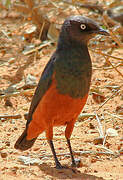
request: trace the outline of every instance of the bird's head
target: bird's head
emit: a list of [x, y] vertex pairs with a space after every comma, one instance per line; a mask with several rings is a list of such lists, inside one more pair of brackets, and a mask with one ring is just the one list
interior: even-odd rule
[[99, 34], [105, 35], [109, 35], [109, 33], [105, 30], [100, 27], [95, 21], [89, 18], [77, 15], [78, 16], [71, 16], [66, 19], [63, 24], [61, 30], [61, 34], [60, 32], [61, 39], [63, 39], [67, 41], [73, 42], [74, 44], [74, 42], [82, 44], [82, 43], [86, 43], [92, 38], [96, 35]]

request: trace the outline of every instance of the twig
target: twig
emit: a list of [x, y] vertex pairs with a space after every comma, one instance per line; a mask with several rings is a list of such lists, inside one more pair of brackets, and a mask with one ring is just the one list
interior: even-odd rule
[[42, 25], [41, 28], [39, 35], [39, 38], [40, 40], [43, 32], [43, 29], [45, 25], [45, 21], [44, 20]]
[[113, 151], [109, 149], [104, 146], [102, 146], [96, 145], [97, 148], [103, 149], [109, 152], [110, 153], [114, 154], [114, 152]]
[[[93, 155], [111, 155], [116, 156], [116, 153], [112, 152], [108, 152], [94, 151], [73, 151], [74, 156], [75, 155], [80, 155], [78, 156], [90, 154]], [[59, 156], [67, 156], [65, 155], [69, 156], [71, 154], [68, 152], [64, 153], [60, 153], [56, 155]], [[49, 157], [53, 157], [53, 155], [51, 154], [46, 154], [48, 155], [44, 155], [40, 156], [40, 158]]]
[[[112, 48], [117, 48], [117, 45], [115, 44], [108, 44], [100, 43], [99, 45], [98, 43], [98, 48], [97, 48], [97, 44], [91, 44], [88, 46], [90, 50], [93, 49], [100, 50], [104, 50]], [[108, 38], [108, 37], [107, 36], [107, 38]], [[98, 40], [99, 42], [99, 39]]]
[[82, 119], [91, 117], [95, 117], [95, 116], [94, 112], [93, 114], [85, 113], [81, 113], [78, 117], [78, 119]]
[[[108, 62], [108, 64], [110, 64], [114, 70], [115, 69], [121, 77], [123, 77], [123, 74], [118, 70], [117, 67], [115, 66], [110, 62], [109, 58], [114, 58], [113, 56], [110, 55], [107, 55], [101, 52], [99, 49], [98, 51], [94, 51], [95, 52], [99, 53], [99, 54], [103, 55], [105, 57], [105, 59]], [[119, 58], [116, 57], [115, 59], [119, 59]], [[123, 60], [123, 59], [120, 59], [120, 60]], [[106, 57], [108, 57], [106, 58]], [[92, 50], [93, 51], [93, 50]]]
[[27, 55], [37, 51], [45, 47], [46, 46], [51, 45], [49, 44], [53, 43], [53, 41], [50, 41], [46, 42], [42, 42], [44, 43], [40, 45], [40, 46], [28, 51], [22, 53], [25, 55]]
[[[115, 67], [117, 66], [115, 66], [111, 63], [109, 59], [111, 57], [108, 57], [104, 56], [107, 63], [111, 65], [113, 69], [115, 69], [118, 73], [119, 75], [123, 77], [122, 73]], [[110, 52], [108, 53], [111, 55], [114, 49], [115, 48], [111, 48]]]
[[110, 152], [111, 151], [107, 152], [93, 151], [74, 151], [74, 154], [77, 155], [91, 154], [94, 155], [112, 155], [116, 156], [116, 153], [112, 152], [114, 151]]
[[104, 24], [108, 27], [110, 34], [112, 38], [119, 46], [119, 47], [123, 47], [123, 45], [120, 40], [116, 35], [115, 32], [114, 32], [110, 29], [108, 24], [107, 21], [108, 15], [104, 12], [103, 14]]
[[110, 112], [104, 112], [107, 114], [111, 115], [113, 117], [117, 118], [121, 120], [123, 120], [123, 115], [119, 115], [119, 116], [114, 114], [108, 113]]
[[[115, 69], [112, 67], [96, 67], [96, 66], [92, 68], [95, 70], [103, 70], [101, 69], [106, 70]], [[122, 66], [123, 66], [123, 63], [117, 63], [119, 64], [115, 65], [116, 68]]]
[[[55, 136], [54, 137], [53, 139], [54, 141], [61, 140], [64, 142], [65, 141], [66, 143], [66, 139], [64, 135], [60, 135], [59, 137]], [[81, 137], [80, 137], [74, 136], [76, 137], [71, 137], [70, 140], [77, 140], [75, 139], [81, 140]], [[42, 140], [46, 140], [47, 142], [47, 138], [46, 137], [42, 137], [42, 138], [39, 139]], [[84, 144], [84, 143], [83, 142], [83, 144]]]
[[5, 35], [3, 36], [7, 37], [10, 41], [11, 39], [4, 30], [1, 30], [1, 32]]
[[103, 112], [102, 114], [104, 121], [104, 127], [103, 125], [104, 129], [104, 133], [103, 146], [105, 145], [106, 140], [107, 136], [106, 131], [106, 122]]
[[112, 68], [116, 70], [121, 77], [123, 77], [123, 74], [111, 63], [109, 59], [105, 57], [106, 61], [112, 66]]
[[[117, 63], [119, 64], [115, 65], [115, 68], [122, 66], [123, 66], [123, 63]], [[115, 69], [112, 67], [103, 67], [104, 70]], [[97, 69], [97, 68], [96, 67], [96, 69]]]
[[97, 112], [94, 112], [98, 123], [99, 131], [100, 137], [103, 137], [104, 139], [104, 135], [101, 123], [99, 118], [97, 114], [95, 113]]
[[104, 146], [106, 141], [107, 135], [108, 134], [105, 134], [103, 142], [103, 146]]
[[27, 90], [19, 91], [11, 93], [7, 93], [3, 95], [0, 95], [0, 100], [2, 98], [14, 96], [21, 95], [31, 95], [29, 94], [33, 95], [34, 91], [34, 89], [29, 89]]
[[[108, 70], [115, 69], [113, 67], [93, 67], [93, 70]], [[119, 64], [115, 65], [116, 68], [122, 66], [123, 66], [123, 63], [117, 63]]]
[[123, 61], [123, 58], [121, 58], [109, 55], [101, 52], [102, 51], [96, 50], [89, 49], [89, 50], [98, 54], [100, 54], [104, 56], [105, 56], [115, 59]]
[[111, 98], [119, 93], [119, 91], [114, 91], [112, 95], [105, 101], [103, 102], [105, 103], [101, 104], [97, 110], [98, 111], [101, 107], [102, 109], [102, 106], [108, 102]]
[[[112, 59], [112, 56], [108, 55], [107, 57], [107, 55], [103, 53], [99, 50], [98, 53], [104, 56], [107, 63], [111, 65], [113, 69], [115, 69], [122, 78], [123, 76], [123, 75], [117, 68], [117, 67], [112, 64], [109, 59], [111, 57]], [[96, 52], [98, 51], [93, 51]]]
[[48, 0], [55, 8], [59, 9], [59, 5], [58, 7], [57, 4], [54, 2], [50, 0]]
[[15, 114], [17, 115], [0, 115], [0, 120], [1, 118], [8, 119], [18, 119], [22, 117], [20, 114]]

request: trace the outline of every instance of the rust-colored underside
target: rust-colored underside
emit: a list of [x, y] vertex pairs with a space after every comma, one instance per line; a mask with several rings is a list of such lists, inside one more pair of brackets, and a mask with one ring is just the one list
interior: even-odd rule
[[56, 88], [56, 84], [55, 80], [53, 80], [51, 85], [49, 89], [48, 89], [38, 105], [36, 109], [33, 114], [32, 119], [28, 127], [27, 134], [27, 140], [31, 140], [31, 139], [36, 137], [44, 131], [46, 131], [46, 135], [47, 139], [52, 139], [52, 130], [53, 126], [68, 125], [68, 126], [66, 129], [66, 136], [68, 137], [71, 135], [75, 121], [83, 108], [86, 102], [88, 95], [88, 94], [83, 98], [73, 98], [68, 95], [59, 94], [57, 89]]

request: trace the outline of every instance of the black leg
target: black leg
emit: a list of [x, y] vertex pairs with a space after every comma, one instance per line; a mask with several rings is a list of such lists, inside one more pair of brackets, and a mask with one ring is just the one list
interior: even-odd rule
[[58, 162], [58, 158], [57, 158], [54, 146], [52, 140], [48, 140], [48, 142], [52, 151], [55, 162], [56, 166], [56, 169], [62, 169], [63, 168], [59, 161]]
[[67, 142], [70, 153], [72, 162], [72, 166], [76, 166], [76, 164], [73, 154], [71, 145], [70, 141], [71, 140], [67, 138]]

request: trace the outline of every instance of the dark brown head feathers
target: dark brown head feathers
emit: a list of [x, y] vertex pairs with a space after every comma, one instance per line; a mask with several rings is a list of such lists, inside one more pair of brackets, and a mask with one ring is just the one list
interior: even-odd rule
[[97, 34], [100, 34], [109, 35], [107, 31], [101, 28], [100, 27], [95, 21], [87, 17], [82, 16], [78, 15], [74, 16], [71, 16], [66, 19], [63, 24], [61, 31], [61, 36], [64, 38], [63, 36], [65, 36], [66, 39], [71, 41], [78, 41], [79, 43], [83, 43], [83, 42], [87, 43], [89, 39], [90, 39]]

